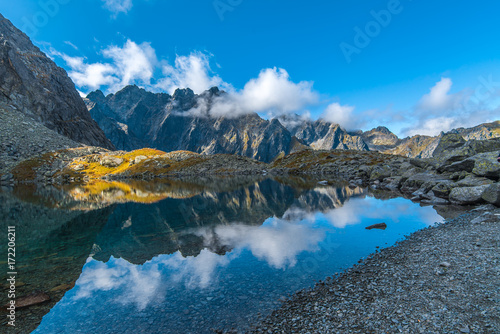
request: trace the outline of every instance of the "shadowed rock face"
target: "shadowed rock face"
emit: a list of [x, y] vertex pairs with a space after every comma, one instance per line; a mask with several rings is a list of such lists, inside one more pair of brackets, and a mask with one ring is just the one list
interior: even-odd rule
[[93, 92], [87, 96], [86, 103], [92, 116], [98, 123], [118, 149], [132, 150], [147, 146], [167, 152], [181, 150], [187, 150], [203, 154], [215, 154], [222, 153], [242, 155], [266, 162], [270, 162], [280, 154], [288, 154], [293, 146], [292, 137], [288, 130], [284, 128], [278, 120], [264, 120], [257, 113], [253, 113], [234, 118], [222, 117], [193, 116], [187, 112], [201, 102], [210, 104], [212, 99], [223, 94], [216, 87], [196, 96], [191, 89], [179, 89], [172, 95], [161, 93], [157, 94], [146, 91], [136, 86], [127, 86], [119, 92], [105, 96], [99, 91]]
[[91, 117], [83, 101], [76, 90], [74, 84], [63, 69], [59, 67], [33, 44], [25, 34], [13, 26], [10, 21], [6, 19], [0, 13], [0, 106], [11, 112], [15, 112], [27, 114], [51, 129], [75, 141], [90, 145], [112, 148], [114, 147]]

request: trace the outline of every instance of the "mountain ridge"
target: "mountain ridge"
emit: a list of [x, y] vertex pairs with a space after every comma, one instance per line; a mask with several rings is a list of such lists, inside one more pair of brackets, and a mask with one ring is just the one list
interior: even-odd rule
[[73, 83], [64, 69], [59, 67], [37, 47], [32, 43], [28, 36], [18, 29], [8, 20], [0, 14], [0, 107], [14, 114], [22, 113], [41, 123], [48, 128], [77, 142], [112, 149], [114, 147], [91, 117]]

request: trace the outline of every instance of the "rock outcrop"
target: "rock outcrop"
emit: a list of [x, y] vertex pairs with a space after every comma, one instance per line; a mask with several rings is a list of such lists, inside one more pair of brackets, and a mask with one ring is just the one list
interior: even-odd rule
[[394, 147], [402, 141], [398, 137], [387, 128], [382, 126], [373, 129], [369, 131], [358, 133], [361, 137], [367, 144], [371, 150], [383, 151]]
[[12, 113], [22, 113], [29, 116], [50, 129], [75, 141], [90, 145], [100, 146], [106, 148], [114, 147], [91, 117], [73, 83], [64, 70], [59, 67], [38, 48], [32, 44], [28, 37], [0, 14], [0, 107]]
[[340, 127], [340, 125], [328, 122], [321, 119], [316, 121], [304, 121], [290, 130], [292, 134], [314, 149], [321, 150], [330, 150], [334, 149], [368, 151], [369, 149], [367, 145], [360, 136], [352, 135]]

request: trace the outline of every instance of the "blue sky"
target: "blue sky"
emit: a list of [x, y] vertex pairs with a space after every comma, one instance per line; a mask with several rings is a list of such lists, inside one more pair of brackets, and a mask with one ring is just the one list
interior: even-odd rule
[[377, 125], [385, 125], [399, 135], [434, 134], [460, 126], [470, 126], [500, 118], [498, 95], [500, 91], [500, 21], [498, 17], [500, 5], [497, 1], [431, 1], [415, 0], [353, 1], [211, 0], [40, 0], [19, 0], [0, 4], [0, 12], [29, 35], [34, 42], [68, 72], [81, 92], [86, 93], [98, 88], [110, 94], [126, 84], [136, 84], [150, 90], [171, 92], [177, 87], [191, 86], [198, 93], [212, 85], [218, 85], [232, 93], [232, 102], [219, 112], [224, 113], [234, 107], [243, 112], [254, 110], [271, 117], [281, 113], [298, 113], [337, 122], [349, 129], [361, 128], [365, 130]]

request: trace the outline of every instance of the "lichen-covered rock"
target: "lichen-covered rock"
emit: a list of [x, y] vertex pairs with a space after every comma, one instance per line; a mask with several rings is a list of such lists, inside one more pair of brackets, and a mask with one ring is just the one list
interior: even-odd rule
[[497, 160], [498, 152], [491, 152], [479, 154], [470, 159], [474, 159], [475, 163], [474, 167], [472, 171], [475, 175], [486, 177], [495, 180], [500, 180], [500, 164]]
[[448, 172], [452, 173], [465, 171], [470, 173], [474, 169], [475, 163], [476, 162], [472, 159], [465, 159], [463, 160], [454, 162], [450, 164], [446, 163], [443, 164], [438, 167], [437, 170], [440, 173]]
[[483, 193], [489, 186], [487, 185], [481, 185], [483, 186], [467, 187], [456, 187], [451, 190], [449, 198], [451, 202], [462, 205], [475, 204], [479, 203], [483, 201], [482, 197]]
[[491, 204], [498, 206], [500, 206], [500, 183], [495, 183], [497, 184], [492, 184], [486, 188], [482, 194], [482, 199]]
[[432, 189], [432, 191], [436, 197], [447, 199], [448, 198], [451, 191], [454, 187], [455, 183], [451, 181], [442, 181], [435, 185]]
[[458, 148], [464, 145], [466, 141], [461, 135], [453, 133], [447, 133], [449, 134], [444, 134], [439, 141], [439, 142], [436, 148], [433, 153], [433, 157], [437, 157], [446, 155], [454, 149]]
[[484, 185], [488, 185], [494, 183], [493, 181], [487, 178], [482, 177], [478, 177], [474, 175], [469, 175], [459, 181], [455, 182], [458, 187], [472, 187]]

